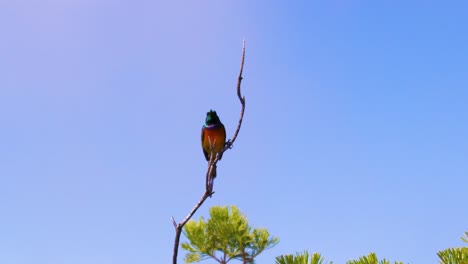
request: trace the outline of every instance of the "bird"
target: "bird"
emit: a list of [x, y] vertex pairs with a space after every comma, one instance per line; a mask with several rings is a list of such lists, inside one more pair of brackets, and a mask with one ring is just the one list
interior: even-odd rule
[[[202, 128], [201, 135], [201, 141], [203, 153], [207, 161], [210, 161], [211, 154], [215, 155], [218, 154], [219, 156], [218, 160], [221, 160], [223, 152], [221, 152], [225, 145], [226, 139], [226, 132], [224, 126], [217, 115], [216, 111], [210, 110], [206, 116], [205, 122]], [[213, 178], [217, 177], [216, 176], [216, 166], [213, 166], [212, 173]]]

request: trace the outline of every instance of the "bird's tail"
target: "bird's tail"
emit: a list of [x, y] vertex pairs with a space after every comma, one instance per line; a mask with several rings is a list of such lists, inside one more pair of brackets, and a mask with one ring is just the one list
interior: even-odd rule
[[[215, 177], [217, 176], [216, 164], [215, 164], [211, 167], [211, 171], [208, 173], [210, 173], [207, 178], [207, 190], [213, 191], [212, 190], [213, 186]], [[210, 170], [210, 165], [209, 168]], [[211, 198], [211, 195], [210, 196]]]
[[213, 165], [211, 173], [213, 179], [216, 178], [217, 174], [217, 166], [215, 165]]

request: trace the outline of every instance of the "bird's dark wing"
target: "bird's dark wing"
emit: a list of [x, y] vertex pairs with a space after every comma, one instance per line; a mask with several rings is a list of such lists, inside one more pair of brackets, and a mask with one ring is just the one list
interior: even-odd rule
[[203, 153], [207, 161], [209, 161], [209, 157], [210, 158], [208, 153], [205, 149], [204, 147], [205, 135], [205, 127], [202, 127], [201, 136], [201, 141]]
[[[223, 143], [223, 149], [226, 141], [226, 133], [224, 125], [221, 122], [221, 126], [223, 135], [224, 142]], [[223, 152], [219, 152], [219, 160], [221, 160], [223, 155]]]

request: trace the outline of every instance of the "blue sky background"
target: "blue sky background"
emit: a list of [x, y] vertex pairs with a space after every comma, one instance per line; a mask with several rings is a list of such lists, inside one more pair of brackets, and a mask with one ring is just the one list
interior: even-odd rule
[[0, 3], [0, 262], [11, 264], [85, 264], [171, 263], [174, 231], [170, 218], [183, 219], [203, 193], [206, 164], [200, 146], [200, 129], [208, 109], [216, 109], [231, 136], [236, 126], [240, 108], [235, 93], [242, 39], [246, 38], [247, 48], [243, 90], [247, 103], [244, 124], [234, 148], [227, 153], [219, 164], [214, 196], [205, 203], [195, 217], [206, 216], [212, 205], [236, 205], [246, 214], [253, 226], [266, 228], [280, 239], [280, 243], [260, 256], [257, 263], [274, 263], [275, 256], [304, 250], [317, 251], [336, 264], [374, 251], [380, 257], [412, 263], [437, 263], [436, 251], [464, 244], [459, 238], [468, 228], [467, 192], [468, 180], [468, 30], [467, 1], [181, 1], [7, 0]]

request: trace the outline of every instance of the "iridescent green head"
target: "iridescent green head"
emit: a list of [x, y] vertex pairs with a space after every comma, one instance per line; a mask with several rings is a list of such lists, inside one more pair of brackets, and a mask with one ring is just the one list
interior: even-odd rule
[[216, 112], [217, 111], [210, 110], [207, 114], [205, 122], [205, 126], [216, 125], [221, 123], [221, 122]]

